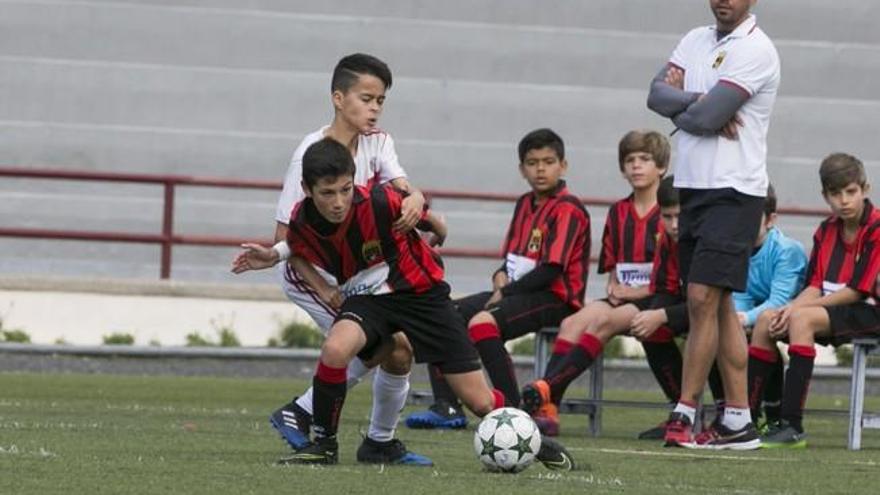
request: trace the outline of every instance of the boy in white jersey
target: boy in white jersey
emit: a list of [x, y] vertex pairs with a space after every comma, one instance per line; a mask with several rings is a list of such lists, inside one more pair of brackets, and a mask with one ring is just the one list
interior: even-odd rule
[[[404, 231], [414, 228], [422, 213], [424, 198], [420, 192], [411, 187], [399, 163], [391, 136], [376, 127], [385, 99], [385, 94], [392, 84], [391, 72], [387, 65], [375, 57], [364, 54], [354, 54], [341, 58], [334, 70], [331, 85], [331, 99], [335, 113], [332, 123], [306, 136], [294, 152], [276, 210], [275, 247], [280, 262], [291, 257], [286, 241], [291, 210], [305, 196], [302, 185], [302, 156], [311, 144], [329, 137], [345, 145], [352, 154], [356, 165], [355, 184], [365, 186], [390, 182], [410, 195], [403, 201], [401, 218], [395, 223], [395, 228]], [[408, 393], [412, 350], [405, 337], [398, 332], [387, 345], [387, 349], [368, 364], [355, 359], [348, 368], [348, 387], [353, 386], [379, 362], [373, 383], [374, 400], [369, 431], [356, 455], [360, 462], [431, 465], [430, 459], [407, 451], [399, 440], [394, 439], [394, 432]], [[300, 258], [294, 257], [276, 267], [284, 293], [289, 299], [307, 312], [325, 333], [331, 326], [344, 297], [336, 281], [325, 272], [319, 273], [311, 264]], [[270, 417], [271, 424], [293, 449], [300, 449], [308, 444], [312, 413], [312, 388], [278, 410]], [[251, 269], [256, 245], [246, 244], [233, 263], [233, 272], [240, 273]]]

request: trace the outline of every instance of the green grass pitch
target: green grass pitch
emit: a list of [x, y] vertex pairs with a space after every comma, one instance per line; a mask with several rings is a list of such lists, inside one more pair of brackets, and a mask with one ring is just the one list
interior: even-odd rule
[[[369, 386], [360, 385], [347, 399], [340, 435], [340, 465], [329, 467], [276, 466], [274, 461], [287, 451], [267, 422], [268, 413], [307, 384], [290, 380], [70, 375], [0, 374], [0, 494], [278, 494], [444, 494], [681, 493], [790, 494], [876, 493], [880, 453], [880, 432], [867, 430], [863, 437], [863, 451], [849, 453], [845, 448], [846, 418], [842, 416], [807, 417], [810, 448], [798, 451], [711, 452], [665, 449], [656, 443], [632, 440], [636, 432], [662, 419], [662, 410], [605, 408], [604, 434], [595, 440], [585, 434], [585, 416], [563, 416], [563, 441], [588, 469], [559, 475], [536, 465], [517, 475], [483, 473], [472, 449], [472, 430], [446, 432], [399, 430], [399, 435], [412, 450], [431, 456], [436, 462], [434, 469], [359, 465], [353, 459], [369, 414]], [[808, 406], [845, 408], [846, 397], [812, 397]], [[610, 398], [659, 399], [659, 395], [610, 392]], [[880, 401], [870, 398], [868, 405], [880, 410]]]

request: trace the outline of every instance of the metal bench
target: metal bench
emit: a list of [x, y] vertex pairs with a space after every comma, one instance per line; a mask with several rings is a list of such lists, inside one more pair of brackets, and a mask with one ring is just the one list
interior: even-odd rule
[[880, 339], [876, 338], [866, 338], [853, 340], [853, 355], [849, 415], [848, 450], [860, 450], [862, 429], [867, 428], [880, 428], [880, 415], [864, 413], [865, 376], [867, 356], [880, 348]]

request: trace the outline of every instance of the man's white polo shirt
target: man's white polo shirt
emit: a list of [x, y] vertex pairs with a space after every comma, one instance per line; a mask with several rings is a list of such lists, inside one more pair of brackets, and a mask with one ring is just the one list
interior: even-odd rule
[[717, 189], [731, 187], [742, 193], [754, 196], [765, 196], [769, 182], [766, 169], [767, 135], [771, 115], [780, 81], [780, 62], [775, 46], [769, 38], [758, 26], [753, 14], [732, 32], [718, 41], [715, 26], [700, 27], [689, 32], [679, 43], [670, 60], [670, 64], [685, 70], [684, 91], [706, 93], [718, 83], [728, 84], [745, 93], [749, 97], [738, 113], [744, 123], [738, 130], [738, 140], [730, 140], [720, 136], [696, 136], [683, 131], [678, 133], [674, 165], [675, 186], [680, 188]]

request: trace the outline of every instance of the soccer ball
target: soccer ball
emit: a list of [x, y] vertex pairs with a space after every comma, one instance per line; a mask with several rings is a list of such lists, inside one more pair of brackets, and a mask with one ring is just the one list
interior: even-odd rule
[[537, 426], [529, 415], [523, 411], [515, 408], [506, 407], [494, 410], [484, 417], [475, 432], [474, 441], [475, 452], [480, 460], [487, 469], [494, 472], [516, 473], [523, 470], [533, 463], [541, 445], [541, 436]]

